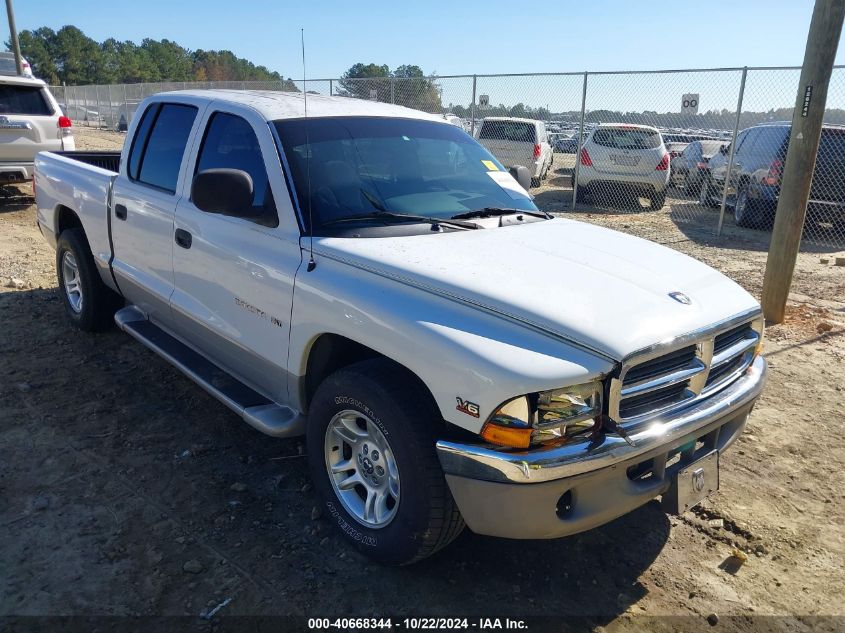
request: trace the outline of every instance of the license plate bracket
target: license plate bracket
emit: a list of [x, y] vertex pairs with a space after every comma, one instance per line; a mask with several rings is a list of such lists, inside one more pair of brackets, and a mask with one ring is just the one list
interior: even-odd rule
[[662, 496], [662, 503], [666, 511], [675, 514], [682, 514], [698, 504], [710, 494], [719, 489], [719, 452], [716, 449], [677, 471], [673, 478], [669, 489]]

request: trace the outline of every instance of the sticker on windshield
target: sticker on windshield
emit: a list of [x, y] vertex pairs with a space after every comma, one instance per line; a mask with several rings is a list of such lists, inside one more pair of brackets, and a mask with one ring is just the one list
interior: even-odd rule
[[482, 164], [490, 171], [499, 171], [499, 169], [496, 164], [492, 161], [488, 160], [481, 160]]
[[500, 171], [488, 171], [487, 175], [507, 193], [511, 198], [516, 200], [523, 199], [530, 199], [529, 195], [509, 173]]

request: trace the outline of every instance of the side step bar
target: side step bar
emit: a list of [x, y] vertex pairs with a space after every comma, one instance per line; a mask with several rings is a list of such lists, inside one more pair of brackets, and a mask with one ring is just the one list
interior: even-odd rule
[[240, 416], [249, 424], [261, 432], [274, 437], [291, 437], [305, 435], [305, 419], [299, 412], [269, 400], [151, 322], [143, 312], [131, 304], [115, 313], [115, 321], [120, 329], [124, 331], [179, 369], [201, 387]]

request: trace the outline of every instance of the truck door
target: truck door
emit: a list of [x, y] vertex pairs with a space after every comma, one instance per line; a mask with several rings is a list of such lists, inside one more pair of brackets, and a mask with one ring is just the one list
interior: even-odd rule
[[[291, 210], [278, 153], [267, 123], [256, 114], [233, 106], [234, 112], [211, 108], [205, 118], [201, 141], [176, 212], [173, 259], [175, 287], [171, 301], [176, 333], [189, 343], [202, 350], [213, 361], [268, 397], [282, 403], [288, 401], [286, 369], [294, 275], [301, 261], [298, 234], [292, 240], [279, 226], [278, 200], [285, 200], [287, 212]], [[243, 217], [207, 213], [197, 208], [190, 198], [189, 182], [196, 173], [213, 168], [231, 168], [245, 171], [252, 178], [254, 194], [252, 207], [244, 210]]]
[[111, 215], [111, 230], [114, 254], [113, 269], [122, 293], [154, 320], [167, 324], [170, 320], [170, 296], [173, 290], [173, 223], [187, 146], [198, 115], [198, 107], [183, 103], [154, 102], [147, 107], [136, 130], [128, 156], [114, 185]]

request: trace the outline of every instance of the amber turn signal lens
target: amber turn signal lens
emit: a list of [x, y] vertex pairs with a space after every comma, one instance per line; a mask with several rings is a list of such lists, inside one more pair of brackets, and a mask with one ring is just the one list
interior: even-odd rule
[[482, 429], [480, 434], [482, 438], [494, 444], [517, 448], [529, 448], [531, 441], [533, 428], [519, 428], [499, 426], [495, 424], [487, 423]]

